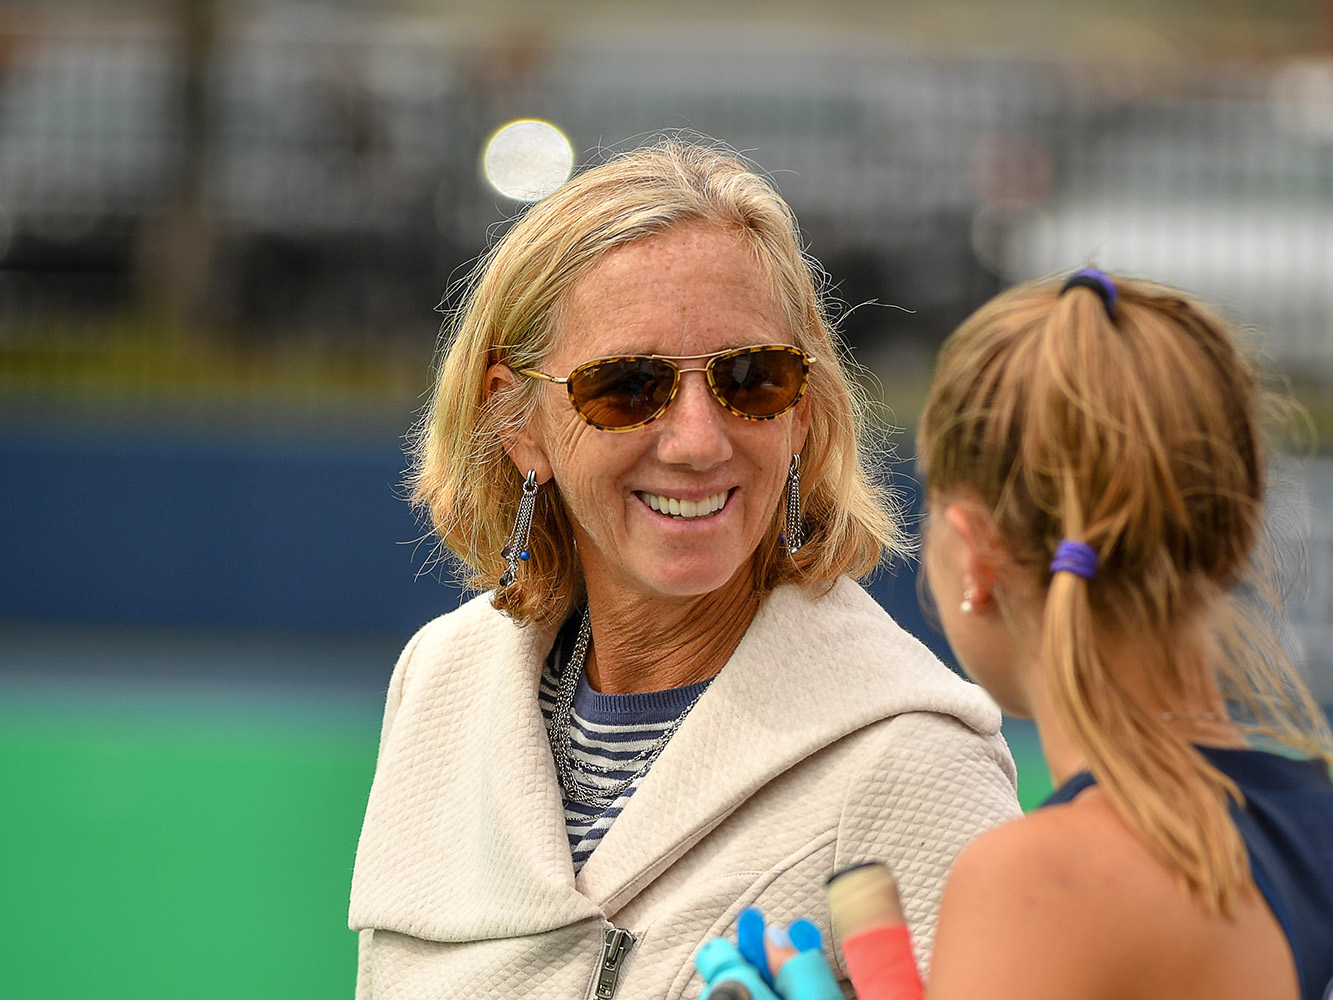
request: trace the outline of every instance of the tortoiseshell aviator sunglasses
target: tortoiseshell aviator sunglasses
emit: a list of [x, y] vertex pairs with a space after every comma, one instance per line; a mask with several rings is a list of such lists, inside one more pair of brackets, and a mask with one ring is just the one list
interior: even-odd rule
[[[683, 372], [705, 372], [711, 393], [723, 407], [738, 417], [751, 420], [770, 420], [791, 410], [802, 397], [808, 382], [809, 365], [817, 360], [791, 345], [758, 345], [693, 356], [642, 355], [599, 358], [581, 364], [566, 377], [557, 377], [532, 369], [518, 369], [519, 375], [565, 385], [573, 408], [587, 424], [602, 431], [623, 432], [641, 428], [661, 416], [677, 395]], [[706, 361], [705, 367], [680, 367], [683, 361]]]

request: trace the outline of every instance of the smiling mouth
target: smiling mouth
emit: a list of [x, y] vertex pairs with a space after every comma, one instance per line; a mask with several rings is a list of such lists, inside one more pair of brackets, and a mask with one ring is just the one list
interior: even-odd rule
[[721, 510], [726, 504], [729, 494], [728, 490], [697, 500], [684, 500], [646, 492], [638, 492], [637, 495], [645, 504], [658, 513], [680, 519], [697, 519], [711, 516]]

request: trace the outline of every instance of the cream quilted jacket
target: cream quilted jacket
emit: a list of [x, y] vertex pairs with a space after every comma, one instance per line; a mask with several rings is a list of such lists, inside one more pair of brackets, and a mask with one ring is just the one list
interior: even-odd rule
[[871, 858], [887, 860], [898, 876], [923, 965], [929, 951], [942, 880], [955, 854], [976, 832], [1018, 815], [1013, 762], [999, 732], [1000, 712], [979, 688], [958, 678], [904, 631], [853, 581], [843, 580], [822, 598], [790, 584], [770, 594], [744, 638], [578, 875], [572, 869], [559, 788], [535, 693], [554, 632], [515, 626], [482, 596], [425, 626], [405, 648], [390, 683], [378, 761], [356, 859], [349, 925], [361, 933], [357, 1000], [517, 997], [620, 1000], [693, 998], [702, 989], [691, 956], [707, 937], [731, 932], [740, 910], [756, 904], [774, 921], [809, 915], [828, 930], [822, 882], [841, 866]]

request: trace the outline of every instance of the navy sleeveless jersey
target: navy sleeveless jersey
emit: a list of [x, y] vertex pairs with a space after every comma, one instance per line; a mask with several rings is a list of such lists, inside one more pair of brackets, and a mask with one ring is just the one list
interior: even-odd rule
[[[1216, 767], [1234, 781], [1245, 796], [1245, 807], [1232, 807], [1232, 817], [1247, 847], [1254, 879], [1289, 940], [1295, 958], [1302, 1000], [1331, 1000], [1333, 996], [1333, 783], [1323, 762], [1294, 759], [1256, 750], [1201, 747], [1197, 748]], [[1072, 777], [1049, 797], [1043, 805], [1066, 803], [1095, 782], [1085, 771]]]

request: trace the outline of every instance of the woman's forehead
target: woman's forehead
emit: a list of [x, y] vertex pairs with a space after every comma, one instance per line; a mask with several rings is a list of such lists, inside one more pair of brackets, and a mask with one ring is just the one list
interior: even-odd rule
[[749, 247], [734, 235], [714, 225], [692, 222], [611, 250], [571, 286], [556, 311], [551, 357], [585, 358], [618, 354], [661, 354], [691, 357], [758, 343], [793, 343], [783, 304], [772, 281], [755, 260]]

